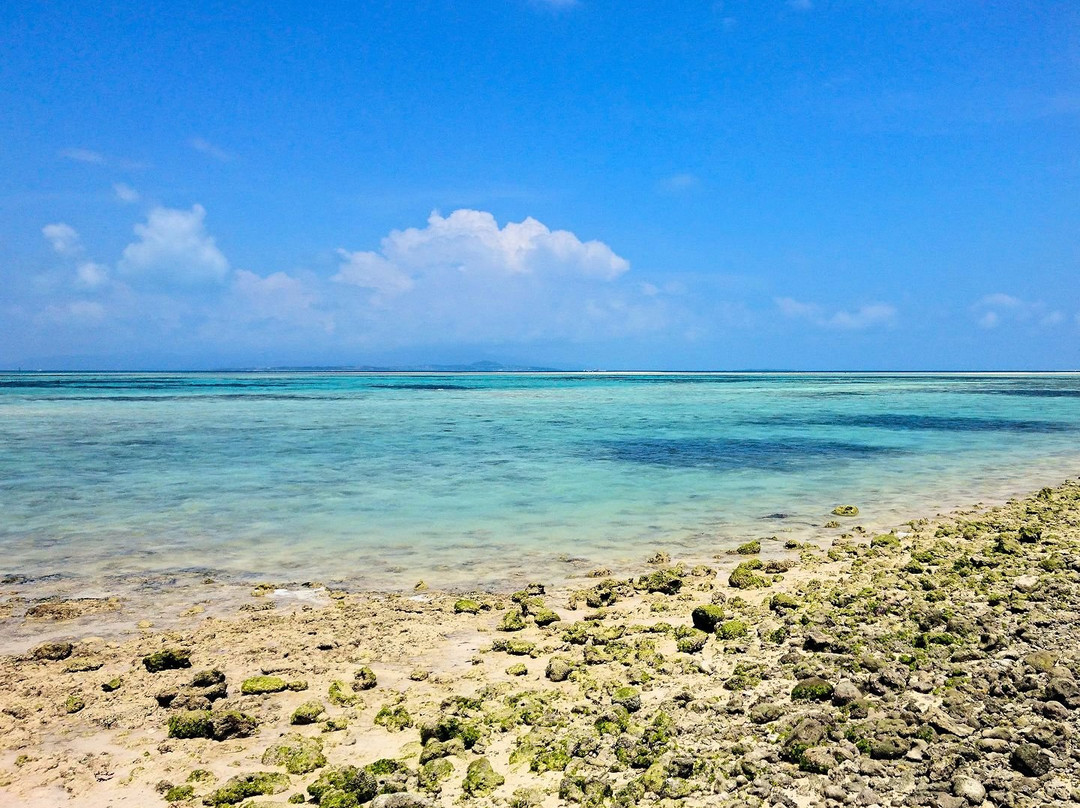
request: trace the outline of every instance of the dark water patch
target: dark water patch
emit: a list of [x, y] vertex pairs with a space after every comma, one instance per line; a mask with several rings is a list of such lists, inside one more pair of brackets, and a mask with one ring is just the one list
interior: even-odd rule
[[476, 385], [440, 384], [399, 383], [395, 384], [378, 384], [366, 385], [370, 388], [385, 389], [444, 391], [449, 390], [453, 391], [460, 390], [481, 390], [486, 388]]
[[34, 401], [63, 402], [131, 402], [142, 403], [151, 402], [232, 400], [236, 399], [286, 401], [335, 401], [354, 400], [360, 397], [361, 393], [350, 395], [330, 395], [315, 391], [306, 394], [300, 393], [275, 393], [253, 390], [241, 393], [204, 393], [193, 389], [187, 394], [129, 395], [86, 395], [36, 396]]
[[778, 440], [711, 438], [663, 439], [612, 441], [595, 444], [590, 454], [593, 459], [607, 460], [654, 466], [677, 468], [703, 468], [721, 471], [746, 469], [776, 471], [786, 471], [816, 464], [902, 454], [901, 450], [889, 447], [843, 442], [793, 438]]
[[1041, 398], [1080, 398], [1080, 389], [1063, 387], [1033, 387], [1023, 388], [1003, 387], [1001, 388], [984, 388], [975, 390], [971, 392], [988, 395]]
[[980, 432], [1053, 433], [1072, 431], [1075, 427], [1068, 423], [1056, 421], [1028, 420], [963, 416], [944, 416], [916, 414], [884, 413], [880, 414], [837, 414], [809, 417], [795, 417], [775, 416], [748, 422], [759, 425], [862, 427], [906, 431]]
[[789, 518], [790, 514], [779, 512], [773, 513], [760, 517], [764, 520], [783, 520]]

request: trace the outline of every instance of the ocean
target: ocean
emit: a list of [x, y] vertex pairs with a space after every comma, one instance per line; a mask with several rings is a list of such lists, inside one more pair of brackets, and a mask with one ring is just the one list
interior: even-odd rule
[[856, 504], [861, 516], [843, 523], [881, 530], [972, 502], [994, 502], [1080, 474], [1080, 374], [638, 374], [600, 373], [386, 374], [336, 373], [0, 374], [0, 577], [110, 588], [189, 578], [240, 581], [322, 581], [375, 590], [411, 589], [416, 582], [461, 589], [512, 586], [522, 580], [572, 578], [598, 566], [630, 569], [661, 548], [679, 559], [707, 560], [751, 538], [762, 538], [766, 553], [779, 551], [786, 539], [827, 541], [839, 531], [825, 527], [834, 505]]

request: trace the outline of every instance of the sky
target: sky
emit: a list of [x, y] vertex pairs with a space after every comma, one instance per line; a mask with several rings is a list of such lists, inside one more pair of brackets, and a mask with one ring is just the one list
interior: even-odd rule
[[37, 2], [0, 3], [0, 368], [195, 369], [290, 366], [498, 363], [588, 369], [1072, 369], [1080, 367], [1080, 6], [1072, 2], [976, 2], [972, 0], [804, 0], [647, 3], [630, 0], [418, 0], [389, 3]]

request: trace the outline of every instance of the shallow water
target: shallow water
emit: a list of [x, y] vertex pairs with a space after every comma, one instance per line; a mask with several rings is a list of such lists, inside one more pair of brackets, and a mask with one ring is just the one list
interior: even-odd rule
[[78, 584], [156, 588], [186, 577], [342, 581], [365, 588], [405, 588], [421, 577], [437, 587], [499, 586], [519, 579], [577, 574], [596, 564], [631, 564], [655, 548], [704, 559], [750, 537], [820, 536], [834, 504], [858, 503], [864, 526], [883, 526], [977, 501], [992, 501], [1057, 482], [1080, 471], [1080, 375], [681, 374], [454, 374], [244, 373], [238, 374], [0, 374], [0, 573]]

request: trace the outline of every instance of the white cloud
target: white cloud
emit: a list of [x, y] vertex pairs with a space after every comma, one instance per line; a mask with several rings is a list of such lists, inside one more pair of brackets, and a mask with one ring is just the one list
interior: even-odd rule
[[852, 311], [842, 310], [829, 311], [819, 304], [802, 302], [791, 298], [779, 298], [775, 301], [782, 314], [792, 319], [802, 319], [820, 327], [847, 330], [861, 330], [877, 326], [885, 326], [894, 323], [897, 313], [895, 307], [882, 303], [865, 304]]
[[190, 145], [193, 149], [218, 161], [223, 162], [227, 162], [232, 159], [232, 155], [210, 142], [200, 137], [191, 138]]
[[150, 211], [146, 224], [136, 224], [134, 230], [139, 239], [125, 248], [118, 266], [122, 273], [130, 277], [186, 285], [223, 281], [229, 272], [229, 263], [205, 228], [205, 209], [196, 203], [190, 211], [157, 207]]
[[42, 233], [58, 254], [65, 256], [77, 255], [82, 251], [82, 247], [79, 235], [75, 229], [64, 223], [53, 223], [42, 227]]
[[414, 287], [414, 281], [409, 275], [387, 259], [371, 251], [350, 252], [339, 248], [338, 253], [343, 259], [337, 274], [333, 276], [332, 280], [371, 290], [375, 292], [379, 300], [409, 291]]
[[76, 270], [76, 281], [77, 285], [87, 288], [96, 288], [106, 283], [108, 279], [108, 271], [107, 267], [92, 261], [87, 261], [79, 265]]
[[382, 239], [378, 251], [338, 251], [342, 260], [332, 280], [344, 287], [355, 287], [365, 293], [359, 297], [343, 290], [333, 297], [341, 310], [338, 319], [341, 333], [358, 327], [372, 343], [392, 345], [516, 340], [591, 339], [655, 331], [668, 316], [671, 304], [661, 295], [648, 295], [640, 283], [621, 283], [621, 276], [629, 270], [629, 263], [601, 241], [583, 240], [567, 230], [552, 230], [532, 217], [500, 226], [490, 212], [460, 209], [445, 217], [433, 212], [424, 227], [395, 230]]
[[60, 155], [65, 158], [74, 161], [89, 164], [102, 165], [106, 163], [106, 158], [99, 152], [81, 148], [71, 148], [60, 151]]
[[391, 232], [382, 242], [381, 255], [406, 274], [451, 270], [468, 275], [561, 274], [611, 280], [629, 269], [629, 262], [616, 254], [603, 242], [592, 240], [583, 242], [574, 233], [564, 230], [551, 230], [532, 217], [500, 227], [492, 214], [484, 211], [461, 209], [444, 218], [435, 211], [430, 215], [426, 227]]
[[1043, 326], [1054, 326], [1064, 321], [1065, 317], [1059, 310], [1051, 310], [1043, 301], [1028, 301], [1003, 293], [998, 292], [983, 297], [971, 307], [980, 328], [993, 329], [1005, 323], [1033, 323]]
[[133, 188], [124, 183], [116, 183], [112, 186], [118, 200], [125, 203], [132, 203], [137, 202], [140, 198], [140, 194]]
[[298, 324], [317, 323], [327, 330], [333, 330], [333, 317], [321, 315], [317, 308], [319, 295], [300, 279], [283, 272], [276, 272], [264, 277], [246, 270], [235, 270], [232, 292], [242, 302], [237, 313], [246, 320], [273, 320]]

